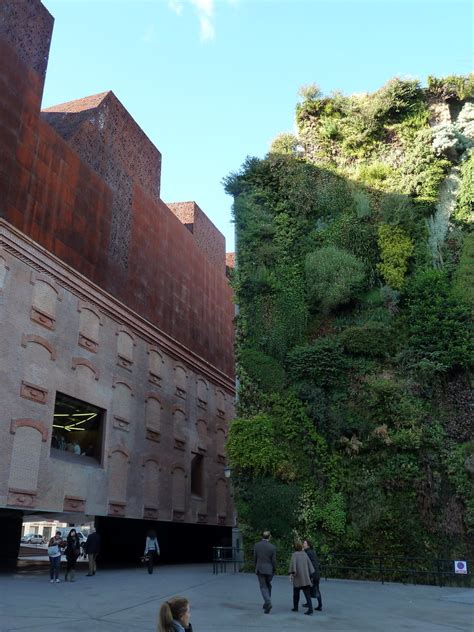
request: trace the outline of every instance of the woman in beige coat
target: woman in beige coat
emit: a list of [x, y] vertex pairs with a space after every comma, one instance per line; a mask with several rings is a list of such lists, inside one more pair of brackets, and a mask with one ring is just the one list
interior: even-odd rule
[[313, 610], [311, 598], [311, 577], [315, 570], [309, 558], [303, 550], [303, 546], [301, 542], [295, 542], [294, 547], [295, 551], [292, 555], [289, 570], [290, 578], [293, 584], [293, 606], [292, 611], [297, 612], [298, 608], [300, 596], [300, 592], [302, 589], [306, 598], [306, 602], [309, 606], [305, 614], [308, 615], [313, 615]]

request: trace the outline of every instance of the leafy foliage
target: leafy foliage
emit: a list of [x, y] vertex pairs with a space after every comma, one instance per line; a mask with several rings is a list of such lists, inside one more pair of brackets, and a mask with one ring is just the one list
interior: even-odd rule
[[474, 285], [472, 281], [474, 277], [474, 233], [465, 234], [459, 260], [457, 268], [453, 276], [454, 284], [453, 290], [455, 295], [463, 301], [474, 311]]
[[285, 538], [297, 524], [297, 509], [300, 491], [298, 485], [291, 483], [284, 483], [273, 478], [265, 477], [251, 480], [245, 484], [241, 484], [241, 498], [247, 502], [241, 504], [241, 516], [249, 525], [255, 533], [260, 533], [268, 528], [275, 538]]
[[343, 353], [342, 346], [336, 341], [328, 337], [315, 341], [309, 345], [299, 346], [295, 347], [290, 353], [288, 357], [288, 371], [291, 379], [296, 382], [307, 380], [311, 381], [323, 387], [329, 387], [341, 380], [344, 371], [347, 367], [347, 363]]
[[474, 151], [470, 155], [461, 166], [461, 174], [462, 178], [461, 183], [461, 188], [458, 200], [458, 205], [454, 215], [454, 219], [461, 224], [468, 226], [474, 222]]
[[427, 270], [419, 273], [415, 276], [407, 289], [405, 298], [406, 308], [406, 318], [409, 352], [413, 358], [422, 359], [434, 359], [446, 368], [469, 368], [472, 363], [474, 350], [470, 310], [462, 300], [455, 296], [451, 289], [449, 279], [445, 271]]
[[311, 309], [320, 309], [326, 313], [345, 303], [349, 302], [355, 295], [356, 291], [361, 288], [365, 280], [365, 272], [363, 263], [357, 259], [354, 255], [334, 246], [326, 246], [308, 254], [305, 261], [305, 266], [308, 302]]
[[297, 154], [298, 140], [295, 135], [287, 133], [281, 133], [271, 142], [270, 153], [293, 155]]
[[251, 469], [254, 474], [259, 475], [271, 474], [275, 473], [279, 463], [284, 459], [284, 452], [278, 448], [274, 425], [271, 418], [268, 414], [261, 413], [250, 418], [235, 419], [232, 425], [231, 432], [227, 445], [227, 453], [234, 466], [243, 469]]
[[256, 349], [249, 348], [242, 350], [240, 358], [240, 365], [246, 372], [253, 382], [257, 383], [264, 391], [271, 392], [278, 392], [283, 388], [285, 380], [285, 374], [281, 365], [273, 358]]
[[408, 261], [413, 251], [413, 244], [410, 238], [401, 227], [392, 227], [382, 223], [379, 228], [379, 236], [378, 243], [381, 255], [381, 262], [377, 267], [380, 272], [387, 283], [395, 289], [401, 289], [403, 285], [408, 266]]
[[[296, 107], [298, 138], [282, 135], [265, 159], [248, 158], [240, 170], [225, 179], [226, 191], [233, 195], [239, 262], [233, 282], [239, 309], [237, 339], [239, 385], [238, 418], [231, 425], [227, 449], [232, 466], [237, 505], [245, 537], [253, 539], [262, 528], [270, 528], [276, 536], [283, 571], [294, 534], [316, 536], [320, 551], [425, 556], [474, 555], [474, 456], [471, 375], [473, 354], [472, 309], [473, 305], [472, 158], [462, 137], [469, 137], [473, 120], [471, 76], [428, 80], [427, 90], [417, 81], [394, 79], [373, 94], [345, 96], [338, 92], [326, 97], [315, 84], [300, 91], [302, 100]], [[444, 99], [449, 99], [453, 112], [461, 111], [455, 125], [461, 136], [430, 127], [437, 107], [446, 109]]]
[[379, 357], [383, 358], [393, 352], [394, 346], [391, 328], [384, 323], [367, 321], [361, 325], [355, 325], [347, 328], [340, 334], [339, 339], [345, 349], [349, 354], [357, 356], [374, 357]]
[[444, 99], [451, 98], [462, 100], [470, 98], [474, 98], [474, 73], [466, 76], [459, 76], [453, 75], [441, 78], [437, 78], [433, 76], [428, 76], [428, 92], [435, 97]]

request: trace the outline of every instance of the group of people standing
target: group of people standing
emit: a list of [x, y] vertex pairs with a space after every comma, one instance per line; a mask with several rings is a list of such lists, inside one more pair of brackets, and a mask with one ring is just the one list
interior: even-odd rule
[[[64, 554], [66, 558], [66, 567], [64, 580], [74, 582], [75, 576], [76, 563], [81, 554], [81, 548], [79, 538], [75, 529], [72, 528], [67, 536], [66, 540], [63, 539], [60, 531], [56, 531], [55, 535], [49, 540], [48, 547], [48, 553], [50, 564], [50, 583], [60, 583], [59, 575], [62, 555]], [[95, 575], [96, 571], [96, 559], [100, 549], [100, 537], [95, 530], [91, 530], [84, 546], [84, 555], [88, 555], [89, 569], [87, 576]]]
[[[302, 606], [307, 609], [304, 614], [313, 615], [312, 599], [316, 597], [318, 604], [315, 610], [322, 611], [322, 600], [319, 588], [320, 576], [319, 563], [316, 553], [309, 539], [302, 541], [296, 541], [289, 568], [289, 574], [293, 589], [293, 606], [292, 611], [298, 611], [301, 590], [303, 591], [306, 601]], [[264, 613], [269, 614], [272, 608], [271, 594], [272, 590], [272, 580], [276, 570], [276, 547], [270, 543], [271, 533], [264, 530], [261, 540], [254, 547], [254, 562], [261, 593], [264, 601], [263, 606]]]

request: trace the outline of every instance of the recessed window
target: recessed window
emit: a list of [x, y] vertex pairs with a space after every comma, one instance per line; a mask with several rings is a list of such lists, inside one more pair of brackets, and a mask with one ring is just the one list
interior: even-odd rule
[[74, 461], [84, 464], [96, 464], [101, 461], [104, 414], [104, 410], [82, 401], [57, 392], [55, 405], [51, 446], [51, 456]]
[[204, 495], [204, 476], [203, 459], [202, 455], [196, 454], [193, 458], [191, 462], [191, 494], [196, 496], [203, 497]]

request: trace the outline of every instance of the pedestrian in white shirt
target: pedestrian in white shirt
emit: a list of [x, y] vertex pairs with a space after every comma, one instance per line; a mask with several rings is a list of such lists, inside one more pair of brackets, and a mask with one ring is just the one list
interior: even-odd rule
[[147, 563], [148, 573], [151, 574], [153, 573], [153, 567], [156, 560], [160, 552], [159, 544], [157, 538], [155, 530], [149, 530], [147, 533], [146, 541], [145, 545], [144, 556]]

